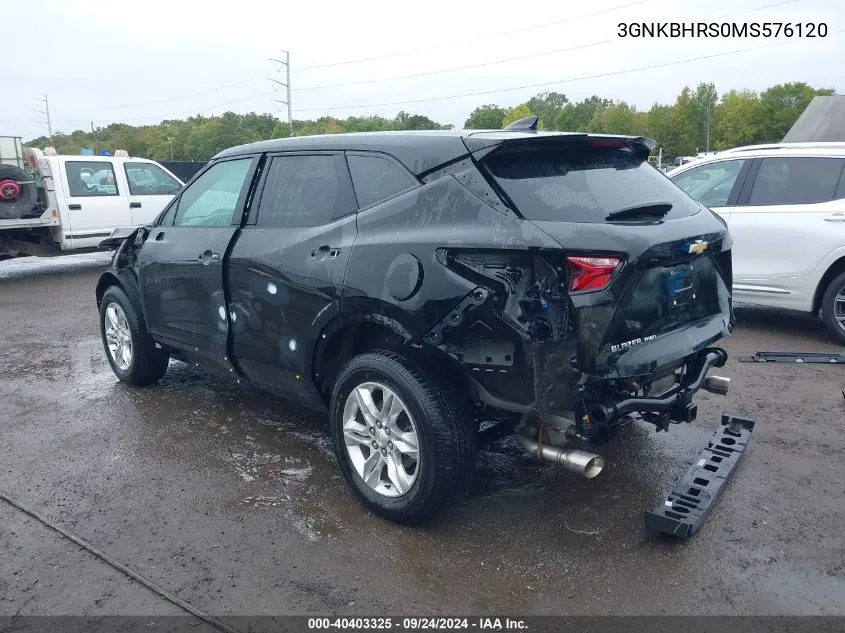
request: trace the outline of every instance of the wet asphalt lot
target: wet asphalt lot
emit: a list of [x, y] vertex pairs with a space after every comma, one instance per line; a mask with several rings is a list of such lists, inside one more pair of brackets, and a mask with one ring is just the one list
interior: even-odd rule
[[[4, 275], [0, 262], [0, 490], [59, 524], [195, 606], [216, 615], [301, 614], [845, 614], [844, 552], [845, 368], [840, 366], [730, 363], [721, 372], [734, 379], [728, 398], [701, 393], [698, 421], [657, 435], [649, 424], [633, 424], [600, 450], [608, 462], [605, 472], [592, 482], [537, 462], [506, 441], [481, 452], [469, 498], [433, 524], [422, 527], [396, 527], [369, 514], [346, 488], [332, 456], [324, 417], [176, 362], [159, 385], [134, 389], [117, 382], [105, 360], [99, 336], [93, 291], [102, 259], [76, 262], [69, 273], [60, 264], [30, 273], [22, 263]], [[178, 614], [181, 610], [0, 500], [0, 614]], [[752, 417], [759, 423], [747, 455], [702, 530], [689, 542], [675, 542], [645, 534], [641, 512], [656, 505], [707, 442], [723, 409]], [[738, 310], [739, 328], [725, 345], [732, 356], [761, 350], [836, 351], [820, 322], [809, 317], [747, 308]]]

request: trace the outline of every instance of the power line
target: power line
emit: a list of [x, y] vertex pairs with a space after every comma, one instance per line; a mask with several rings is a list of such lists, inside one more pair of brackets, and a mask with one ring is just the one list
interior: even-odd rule
[[[333, 62], [301, 67], [296, 70], [299, 72], [321, 68], [354, 64], [400, 56], [404, 56], [416, 53], [462, 45], [547, 27], [608, 13], [618, 10], [655, 1], [653, 0], [638, 0], [629, 3], [589, 13], [535, 25], [474, 38], [406, 51], [398, 52], [366, 58]], [[211, 93], [266, 78], [264, 74], [214, 88], [192, 93], [155, 100], [131, 104], [91, 106], [66, 108], [70, 110], [126, 109], [169, 102]]]
[[[636, 1], [588, 13], [525, 27], [464, 40], [377, 56], [312, 65], [298, 68], [298, 72], [321, 68], [334, 67], [409, 55], [420, 52], [442, 49], [544, 28], [604, 14], [650, 2], [655, 0], [636, 0]], [[544, 52], [507, 59], [433, 71], [355, 82], [309, 86], [296, 90], [303, 91], [342, 87], [391, 81], [401, 79], [427, 76], [537, 57], [610, 43], [615, 40], [601, 41], [569, 48]], [[206, 90], [154, 100], [129, 104], [74, 107], [66, 109], [74, 111], [136, 108], [145, 106], [171, 102], [212, 93], [267, 78], [266, 74], [262, 74]], [[793, 3], [799, 0], [784, 0], [779, 2], [722, 16], [719, 19]], [[65, 119], [71, 121], [75, 119]]]
[[122, 109], [141, 107], [148, 105], [170, 102], [201, 95], [208, 94], [255, 81], [266, 78], [266, 73], [261, 75], [249, 78], [221, 86], [193, 93], [155, 100], [130, 104], [75, 107], [66, 109], [75, 111], [82, 110]]
[[[605, 45], [619, 41], [617, 37], [611, 39], [572, 46], [570, 47], [484, 62], [436, 70], [357, 81], [331, 84], [324, 84], [304, 87], [295, 89], [294, 92], [302, 92], [333, 88], [348, 87], [406, 79], [423, 77], [452, 72], [518, 61]], [[783, 1], [763, 6], [731, 13], [716, 17], [715, 19], [724, 19], [747, 13], [775, 7], [796, 2], [798, 0], [783, 0]]]
[[299, 68], [301, 71], [355, 64], [403, 56], [473, 43], [537, 29], [545, 28], [586, 18], [600, 15], [654, 1], [655, 0], [636, 0], [636, 1], [588, 13], [525, 27], [478, 37], [410, 50], [363, 58], [318, 64]]
[[[372, 108], [397, 105], [402, 105], [486, 95], [508, 92], [532, 88], [545, 87], [585, 80], [619, 75], [672, 66], [758, 50], [784, 44], [784, 42], [777, 42], [760, 46], [685, 59], [622, 70], [570, 78], [511, 87], [426, 98], [378, 103], [374, 104], [361, 104], [341, 106], [322, 107], [299, 109], [303, 112], [322, 111], [331, 111]], [[836, 31], [836, 33], [845, 32], [845, 28]]]
[[484, 62], [449, 68], [402, 75], [343, 83], [308, 86], [293, 90], [296, 92], [300, 92], [342, 87], [348, 87], [376, 83], [441, 74], [523, 60], [593, 47], [608, 44], [618, 40], [610, 39], [565, 48]]
[[[270, 91], [224, 102], [206, 106], [202, 106], [189, 110], [177, 113], [140, 117], [129, 119], [132, 122], [159, 121], [181, 116], [200, 114], [198, 111], [203, 110], [215, 109], [242, 102], [257, 99], [275, 94], [275, 91]], [[87, 122], [89, 120], [77, 119], [62, 119], [63, 122], [77, 123], [81, 121]]]

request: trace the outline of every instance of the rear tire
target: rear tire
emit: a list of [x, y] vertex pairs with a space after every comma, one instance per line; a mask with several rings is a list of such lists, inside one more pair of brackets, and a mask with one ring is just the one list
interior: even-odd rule
[[169, 361], [169, 354], [161, 349], [157, 349], [137, 309], [124, 291], [119, 286], [111, 286], [104, 292], [100, 306], [100, 316], [101, 336], [106, 356], [115, 375], [122, 381], [135, 386], [147, 385], [158, 381], [166, 372]]
[[[374, 351], [354, 357], [342, 369], [334, 386], [330, 410], [330, 428], [334, 449], [344, 475], [358, 497], [377, 515], [397, 523], [414, 524], [430, 519], [461, 496], [470, 480], [474, 463], [476, 437], [467, 405], [449, 383], [434, 378], [437, 374], [423, 361], [392, 351]], [[398, 438], [396, 446], [390, 441]]]
[[841, 273], [830, 282], [823, 296], [821, 304], [823, 320], [839, 342], [845, 344], [845, 273]]

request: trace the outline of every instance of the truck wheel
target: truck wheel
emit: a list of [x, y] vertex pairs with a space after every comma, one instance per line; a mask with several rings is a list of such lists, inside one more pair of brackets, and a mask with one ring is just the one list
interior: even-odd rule
[[823, 296], [821, 306], [823, 319], [828, 327], [840, 343], [845, 343], [845, 273], [841, 273], [830, 282]]
[[34, 209], [37, 201], [37, 189], [30, 175], [21, 169], [13, 165], [0, 165], [0, 219], [19, 219]]
[[434, 378], [435, 372], [405, 355], [391, 351], [374, 351], [354, 357], [343, 368], [334, 386], [330, 410], [330, 430], [335, 452], [344, 475], [359, 498], [378, 515], [397, 523], [414, 524], [430, 518], [461, 495], [470, 480], [475, 454], [475, 437], [466, 405], [449, 385]]
[[100, 306], [100, 322], [102, 339], [106, 356], [115, 374], [121, 381], [138, 386], [151, 384], [159, 380], [166, 372], [169, 361], [169, 354], [157, 348], [137, 310], [123, 290], [117, 286], [111, 286], [103, 295]]

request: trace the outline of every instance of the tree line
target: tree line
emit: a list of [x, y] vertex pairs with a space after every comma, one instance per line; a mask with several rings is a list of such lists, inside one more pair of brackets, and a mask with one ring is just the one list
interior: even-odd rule
[[[741, 145], [780, 141], [814, 96], [836, 94], [833, 88], [815, 88], [801, 81], [776, 85], [762, 92], [733, 89], [719, 96], [713, 83], [702, 83], [694, 88], [685, 87], [672, 105], [655, 103], [646, 111], [624, 102], [595, 96], [571, 102], [564, 93], [543, 92], [520, 104], [509, 108], [491, 104], [479, 106], [472, 111], [463, 126], [470, 129], [497, 129], [526, 116], [537, 115], [540, 129], [566, 131], [642, 135], [655, 139], [666, 158], [694, 154], [698, 151], [726, 149]], [[235, 145], [273, 138], [330, 133], [397, 130], [450, 129], [452, 125], [442, 125], [425, 116], [401, 111], [393, 118], [378, 116], [350, 117], [343, 119], [328, 116], [312, 120], [294, 120], [292, 126], [271, 114], [239, 114], [227, 112], [219, 116], [196, 116], [181, 120], [166, 120], [154, 125], [133, 126], [119, 122], [95, 129], [94, 133], [78, 130], [68, 134], [56, 132], [51, 139], [43, 136], [29, 141], [27, 145], [41, 148], [52, 144], [60, 154], [79, 154], [82, 149], [125, 149], [131, 155], [161, 161], [205, 161], [218, 152]]]

